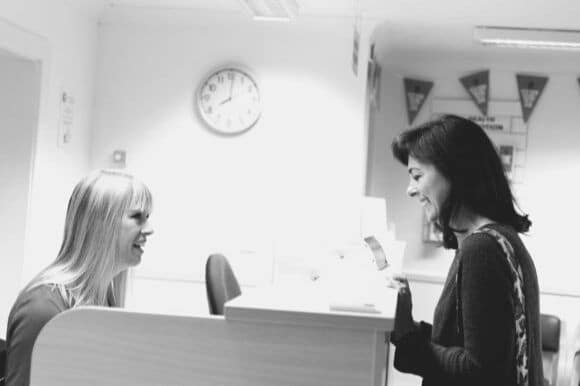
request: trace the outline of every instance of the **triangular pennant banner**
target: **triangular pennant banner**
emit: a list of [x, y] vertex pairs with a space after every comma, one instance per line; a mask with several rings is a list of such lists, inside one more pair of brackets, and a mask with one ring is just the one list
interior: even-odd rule
[[423, 105], [430, 91], [433, 86], [433, 82], [427, 81], [415, 80], [417, 79], [404, 78], [405, 96], [408, 115], [409, 124], [413, 124], [412, 123]]
[[461, 77], [460, 81], [467, 91], [469, 95], [483, 115], [487, 116], [489, 96], [489, 71], [488, 70]]
[[519, 94], [523, 117], [524, 122], [527, 122], [543, 91], [548, 80], [548, 77], [524, 75], [522, 74], [516, 74]]

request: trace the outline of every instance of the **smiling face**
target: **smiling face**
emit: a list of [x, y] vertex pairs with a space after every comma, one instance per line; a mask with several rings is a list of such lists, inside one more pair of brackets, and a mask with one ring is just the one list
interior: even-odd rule
[[150, 225], [149, 220], [149, 213], [140, 208], [130, 208], [123, 214], [119, 236], [119, 263], [122, 269], [138, 265], [140, 262], [148, 236], [152, 234], [153, 230]]
[[411, 197], [416, 197], [423, 207], [428, 221], [433, 222], [437, 220], [441, 212], [441, 208], [448, 197], [450, 193], [451, 187], [450, 183], [446, 177], [441, 174], [433, 164], [425, 163], [421, 162], [409, 155], [408, 160], [408, 169], [410, 180], [407, 190], [407, 194]]

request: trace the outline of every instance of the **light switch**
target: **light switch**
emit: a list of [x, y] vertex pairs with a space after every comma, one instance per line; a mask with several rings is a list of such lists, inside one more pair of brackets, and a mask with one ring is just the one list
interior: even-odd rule
[[126, 151], [124, 150], [115, 150], [113, 153], [113, 165], [118, 168], [124, 168], [126, 165]]

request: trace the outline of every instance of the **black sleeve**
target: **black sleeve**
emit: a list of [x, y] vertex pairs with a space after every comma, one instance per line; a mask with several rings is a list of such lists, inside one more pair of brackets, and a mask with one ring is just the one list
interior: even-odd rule
[[9, 323], [7, 334], [8, 338], [7, 343], [6, 386], [28, 386], [30, 383], [30, 371], [32, 351], [35, 340], [46, 323], [61, 311], [60, 307], [56, 304], [48, 299], [42, 298], [37, 299], [33, 298], [24, 302], [16, 307]]
[[[504, 255], [496, 241], [488, 234], [476, 234], [465, 240], [461, 258], [461, 301], [464, 347], [447, 347], [436, 344], [418, 330], [406, 335], [397, 346], [395, 357], [395, 367], [401, 371], [413, 373], [425, 377], [434, 377], [440, 379], [452, 379], [458, 383], [473, 384], [493, 384], [493, 380], [503, 376], [502, 369], [507, 361], [511, 361], [513, 354], [513, 314], [511, 302], [511, 280]], [[397, 358], [400, 350], [401, 357]]]
[[431, 340], [431, 335], [432, 325], [422, 321], [416, 324], [416, 329], [406, 334], [401, 338], [397, 340], [391, 339], [391, 341], [396, 347], [394, 362], [394, 367], [398, 370], [402, 372], [418, 374], [417, 360], [416, 362], [417, 355], [416, 351], [418, 346], [425, 344]]

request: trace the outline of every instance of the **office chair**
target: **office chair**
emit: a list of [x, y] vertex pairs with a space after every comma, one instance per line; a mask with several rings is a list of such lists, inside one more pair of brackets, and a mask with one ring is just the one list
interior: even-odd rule
[[5, 379], [4, 381], [5, 376], [5, 372], [6, 368], [5, 369], [6, 363], [6, 349], [7, 351], [6, 345], [6, 341], [2, 339], [0, 339], [0, 386], [4, 385]]
[[542, 359], [544, 371], [544, 376], [551, 386], [556, 385], [558, 370], [560, 344], [561, 322], [557, 316], [545, 314], [540, 315], [542, 342]]
[[215, 315], [224, 315], [224, 303], [240, 295], [241, 291], [239, 284], [227, 259], [222, 254], [213, 254], [208, 257], [205, 269], [206, 289], [210, 314]]
[[580, 350], [577, 350], [574, 355], [573, 360], [573, 365], [571, 377], [571, 381], [570, 385], [573, 386], [580, 386]]
[[577, 324], [573, 336], [570, 340], [570, 347], [569, 351], [571, 355], [572, 364], [571, 367], [570, 381], [569, 386], [580, 386], [580, 324]]

